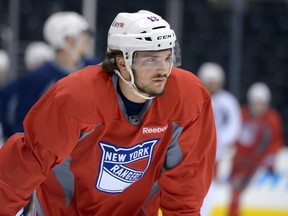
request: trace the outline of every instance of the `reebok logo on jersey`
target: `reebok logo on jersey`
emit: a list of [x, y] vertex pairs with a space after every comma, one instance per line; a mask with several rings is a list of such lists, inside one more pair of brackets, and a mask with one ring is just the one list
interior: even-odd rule
[[146, 171], [149, 167], [152, 159], [153, 150], [155, 145], [159, 139], [155, 139], [151, 140], [148, 140], [129, 148], [124, 148], [102, 142], [98, 142], [102, 150], [101, 164], [97, 180], [96, 181], [96, 188], [101, 191], [109, 193], [120, 193], [137, 181], [142, 178]]
[[166, 131], [166, 130], [168, 127], [168, 125], [167, 125], [163, 127], [154, 127], [152, 128], [144, 127], [142, 131], [143, 133], [143, 134], [158, 133]]

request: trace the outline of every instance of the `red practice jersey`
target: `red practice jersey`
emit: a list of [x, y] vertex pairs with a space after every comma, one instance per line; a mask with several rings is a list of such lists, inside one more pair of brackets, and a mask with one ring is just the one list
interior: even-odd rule
[[236, 144], [236, 154], [233, 160], [233, 167], [232, 176], [239, 172], [248, 173], [250, 169], [253, 176], [255, 170], [262, 164], [266, 163], [270, 156], [275, 156], [278, 150], [284, 146], [284, 138], [282, 126], [282, 121], [280, 115], [277, 111], [273, 109], [269, 109], [263, 116], [256, 118], [250, 114], [247, 106], [242, 106], [242, 116], [243, 122], [242, 133], [239, 140]]
[[89, 66], [58, 81], [30, 110], [24, 121], [24, 134], [16, 134], [10, 137], [0, 152], [0, 216], [13, 215], [28, 202], [31, 193], [35, 191], [34, 202], [38, 215], [56, 216], [61, 215], [77, 216], [112, 215], [156, 215], [159, 207], [165, 215], [185, 215], [198, 216], [201, 205], [210, 185], [213, 174], [216, 146], [214, 121], [209, 94], [195, 75], [181, 69], [173, 68], [166, 85], [165, 93], [152, 100], [148, 100], [138, 115], [132, 117], [128, 116], [123, 102], [117, 92], [116, 87], [119, 78], [115, 75], [112, 76], [104, 72], [100, 66]]

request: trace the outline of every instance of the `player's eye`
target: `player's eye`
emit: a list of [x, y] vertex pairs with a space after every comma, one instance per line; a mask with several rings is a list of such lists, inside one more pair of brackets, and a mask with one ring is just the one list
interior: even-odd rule
[[150, 57], [149, 59], [148, 57], [146, 61], [149, 63], [155, 63], [160, 62], [154, 57]]
[[171, 55], [167, 57], [166, 60], [167, 62], [171, 62], [172, 60], [172, 56]]

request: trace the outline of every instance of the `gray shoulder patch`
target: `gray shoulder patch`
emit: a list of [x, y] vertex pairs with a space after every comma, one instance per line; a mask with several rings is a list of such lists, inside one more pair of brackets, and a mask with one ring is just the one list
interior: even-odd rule
[[68, 206], [73, 196], [74, 192], [74, 185], [75, 187], [74, 179], [74, 175], [72, 171], [70, 169], [71, 160], [72, 160], [71, 156], [68, 156], [65, 161], [61, 164], [57, 166], [53, 169], [53, 171], [57, 179], [57, 180], [61, 186], [63, 191], [65, 195], [66, 201], [66, 206]]
[[183, 155], [182, 151], [179, 145], [178, 139], [183, 129], [183, 128], [174, 122], [173, 121], [172, 136], [172, 141], [168, 148], [166, 155], [165, 162], [163, 167], [164, 171], [166, 169], [171, 169], [178, 165], [182, 159]]

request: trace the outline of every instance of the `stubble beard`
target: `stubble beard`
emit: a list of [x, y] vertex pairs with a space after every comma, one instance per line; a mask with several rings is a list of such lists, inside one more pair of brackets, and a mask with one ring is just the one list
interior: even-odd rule
[[[139, 84], [137, 76], [136, 77], [134, 73], [135, 83], [135, 85], [140, 92], [143, 93], [147, 94], [152, 97], [159, 96], [163, 95], [165, 91], [166, 83], [165, 84], [163, 88], [160, 92], [154, 90], [150, 87], [148, 85], [144, 86], [140, 84]], [[157, 76], [160, 77], [166, 77], [167, 79], [167, 76], [165, 75], [163, 76]]]

